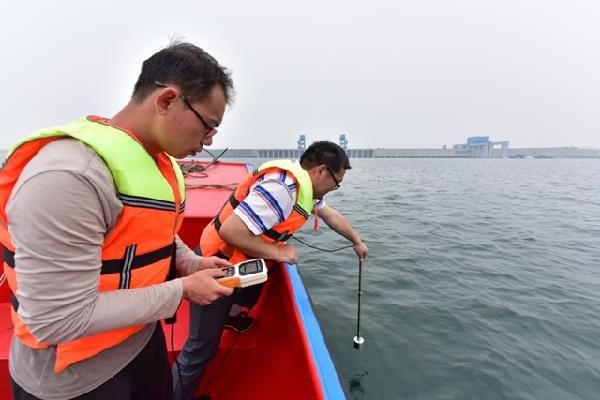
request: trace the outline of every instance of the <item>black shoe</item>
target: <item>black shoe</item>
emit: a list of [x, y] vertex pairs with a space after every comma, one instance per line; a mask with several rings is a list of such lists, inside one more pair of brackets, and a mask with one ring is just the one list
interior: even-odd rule
[[243, 333], [249, 330], [252, 326], [254, 322], [254, 318], [250, 317], [247, 312], [243, 311], [238, 314], [239, 315], [233, 316], [228, 316], [225, 322], [224, 327], [232, 330], [238, 333]]

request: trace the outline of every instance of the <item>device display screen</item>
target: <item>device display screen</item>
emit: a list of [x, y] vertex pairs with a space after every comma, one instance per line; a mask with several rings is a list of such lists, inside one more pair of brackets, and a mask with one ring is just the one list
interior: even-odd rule
[[253, 274], [262, 271], [262, 269], [259, 261], [254, 261], [240, 265], [239, 270], [241, 275], [249, 274]]

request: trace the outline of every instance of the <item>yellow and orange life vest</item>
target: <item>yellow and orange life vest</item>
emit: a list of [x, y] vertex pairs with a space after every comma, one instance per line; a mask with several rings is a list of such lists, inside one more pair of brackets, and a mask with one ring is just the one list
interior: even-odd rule
[[[114, 290], [145, 287], [164, 282], [169, 272], [174, 251], [174, 238], [181, 225], [185, 201], [185, 188], [183, 175], [175, 159], [162, 152], [156, 160], [148, 154], [134, 134], [111, 126], [104, 119], [97, 117], [87, 117], [59, 127], [41, 130], [27, 137], [11, 149], [0, 173], [0, 241], [3, 246], [4, 269], [11, 292], [12, 316], [15, 337], [29, 347], [39, 349], [49, 347], [36, 339], [19, 317], [18, 311], [18, 265], [14, 265], [19, 252], [13, 245], [8, 229], [6, 206], [12, 190], [24, 167], [48, 142], [68, 137], [76, 139], [91, 147], [103, 160], [111, 172], [123, 208], [112, 230], [106, 235], [102, 249], [98, 291], [102, 292]], [[72, 364], [89, 358], [120, 343], [142, 329], [144, 325], [136, 325], [95, 334], [64, 343], [56, 344], [56, 355], [55, 372], [60, 372]]]
[[281, 244], [287, 240], [306, 223], [314, 205], [312, 185], [309, 175], [301, 166], [288, 160], [275, 160], [266, 163], [250, 174], [241, 182], [225, 204], [209, 225], [203, 231], [200, 241], [200, 246], [203, 256], [219, 255], [226, 258], [232, 263], [238, 263], [250, 258], [240, 250], [228, 244], [220, 237], [219, 232], [222, 223], [232, 214], [234, 209], [248, 196], [251, 187], [267, 173], [285, 170], [292, 176], [297, 186], [297, 193], [292, 213], [283, 221], [260, 235], [265, 242], [275, 244]]

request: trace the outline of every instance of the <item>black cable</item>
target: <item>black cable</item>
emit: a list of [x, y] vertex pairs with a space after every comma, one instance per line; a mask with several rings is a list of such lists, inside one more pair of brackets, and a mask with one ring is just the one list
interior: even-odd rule
[[[178, 361], [178, 357], [174, 358], [177, 368], [178, 375], [179, 379], [179, 382], [181, 394], [181, 399], [183, 400], [184, 398], [183, 382], [182, 378], [180, 365]], [[171, 324], [171, 349], [175, 354], [174, 339], [174, 324], [175, 323]]]
[[[364, 338], [361, 343], [360, 329], [361, 309], [362, 282], [362, 266], [363, 260], [359, 258], [359, 272], [358, 295], [358, 300], [357, 323], [357, 334], [354, 340], [354, 348], [359, 350], [361, 345], [364, 341]], [[352, 244], [335, 249], [323, 249], [313, 245], [307, 243], [293, 236], [292, 238], [305, 245], [309, 247], [320, 251], [329, 252], [335, 252], [352, 247]]]
[[347, 245], [339, 248], [333, 249], [326, 249], [320, 248], [314, 245], [312, 245], [303, 241], [299, 239], [294, 236], [292, 236], [293, 239], [309, 247], [320, 251], [327, 252], [335, 252], [343, 250], [349, 248], [353, 247], [353, 244]]
[[207, 391], [210, 384], [214, 379], [215, 378], [220, 374], [221, 370], [227, 361], [232, 349], [234, 348], [238, 337], [239, 337], [239, 333], [235, 331], [235, 335], [231, 345], [230, 346], [227, 350], [227, 351], [220, 365], [212, 376], [208, 379], [207, 379], [205, 384], [204, 385], [204, 389], [200, 390], [200, 392], [204, 396], [206, 395], [203, 393]]

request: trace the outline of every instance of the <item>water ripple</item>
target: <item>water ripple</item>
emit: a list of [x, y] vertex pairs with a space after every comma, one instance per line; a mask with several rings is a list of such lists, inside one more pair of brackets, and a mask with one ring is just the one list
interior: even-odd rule
[[[600, 162], [596, 160], [476, 160], [366, 159], [352, 160], [353, 168], [346, 176], [343, 189], [327, 197], [329, 203], [344, 213], [368, 242], [371, 253], [365, 264], [362, 322], [365, 347], [358, 353], [350, 347], [356, 320], [357, 260], [353, 252], [319, 253], [299, 245], [301, 268], [330, 348], [356, 399], [486, 399], [597, 399], [600, 386], [600, 348], [597, 344], [600, 327], [600, 279], [597, 268], [600, 264]], [[343, 246], [343, 241], [325, 228], [320, 232], [302, 231], [302, 238], [327, 247]]]

